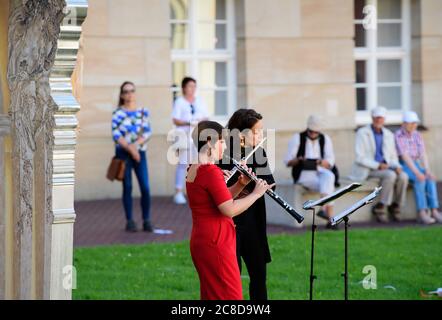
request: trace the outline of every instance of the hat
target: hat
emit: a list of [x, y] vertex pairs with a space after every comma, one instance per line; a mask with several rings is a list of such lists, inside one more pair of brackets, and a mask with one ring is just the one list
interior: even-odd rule
[[412, 111], [405, 111], [403, 115], [403, 122], [406, 123], [419, 123], [420, 121], [420, 120], [416, 112]]
[[310, 115], [307, 121], [307, 129], [318, 132], [321, 131], [322, 125], [321, 119], [317, 116], [313, 115]]
[[377, 106], [379, 107], [373, 108], [371, 113], [372, 117], [381, 117], [385, 118], [387, 113], [387, 109], [386, 108], [382, 106]]

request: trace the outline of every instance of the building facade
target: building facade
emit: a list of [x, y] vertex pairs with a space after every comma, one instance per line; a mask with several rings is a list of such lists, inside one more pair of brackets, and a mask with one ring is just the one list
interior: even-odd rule
[[307, 116], [319, 113], [326, 121], [326, 131], [333, 139], [337, 163], [344, 176], [348, 174], [354, 158], [354, 137], [356, 128], [370, 121], [369, 110], [379, 104], [389, 108], [387, 123], [392, 126], [400, 125], [402, 110], [416, 110], [421, 117], [431, 165], [438, 179], [442, 179], [442, 152], [436, 145], [442, 138], [442, 107], [438, 97], [442, 87], [442, 1], [433, 0], [131, 0], [122, 5], [118, 0], [90, 0], [87, 20], [84, 24], [79, 56], [73, 78], [75, 95], [80, 102], [78, 142], [76, 154], [76, 200], [115, 198], [121, 195], [121, 184], [108, 182], [105, 178], [107, 166], [114, 152], [110, 126], [112, 111], [116, 108], [120, 84], [127, 79], [136, 83], [138, 103], [150, 109], [153, 136], [148, 146], [148, 163], [152, 194], [157, 195], [172, 195], [174, 191], [174, 166], [167, 162], [167, 134], [172, 128], [171, 115], [173, 100], [179, 92], [180, 79], [187, 74], [198, 79], [199, 93], [207, 103], [212, 119], [225, 123], [234, 110], [240, 107], [254, 108], [263, 115], [265, 127], [276, 130], [273, 157], [276, 181], [290, 180], [290, 172], [282, 162], [290, 137], [296, 132], [304, 129]]

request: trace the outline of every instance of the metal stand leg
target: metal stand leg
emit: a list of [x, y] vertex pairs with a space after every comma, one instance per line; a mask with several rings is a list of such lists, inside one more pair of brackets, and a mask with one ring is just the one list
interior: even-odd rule
[[317, 227], [315, 223], [315, 219], [316, 213], [315, 209], [313, 209], [313, 214], [311, 230], [311, 251], [310, 270], [310, 286], [309, 299], [313, 301], [313, 287], [314, 281], [317, 277], [314, 274], [314, 252], [315, 232]]
[[349, 227], [348, 221], [348, 217], [343, 217], [345, 227], [344, 240], [344, 272], [342, 275], [344, 278], [344, 298], [347, 302], [348, 298], [348, 225]]

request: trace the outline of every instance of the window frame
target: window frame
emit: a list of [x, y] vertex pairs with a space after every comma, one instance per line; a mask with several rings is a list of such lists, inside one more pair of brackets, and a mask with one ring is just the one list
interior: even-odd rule
[[[225, 123], [236, 108], [236, 54], [235, 21], [234, 0], [225, 0], [226, 4], [226, 15], [225, 20], [210, 20], [211, 23], [226, 24], [226, 49], [214, 49], [198, 50], [198, 23], [210, 21], [201, 21], [197, 20], [197, 9], [196, 0], [188, 0], [189, 5], [188, 12], [188, 20], [176, 20], [170, 19], [169, 22], [170, 27], [174, 23], [186, 22], [189, 29], [188, 39], [189, 43], [187, 49], [175, 49], [171, 48], [171, 62], [183, 62], [187, 64], [188, 71], [188, 75], [194, 77], [198, 82], [198, 90], [197, 94], [203, 91], [218, 90], [227, 92], [227, 103], [225, 115], [219, 115], [211, 114], [210, 118], [215, 121]], [[203, 86], [199, 80], [199, 61], [226, 62], [226, 86], [216, 87]], [[171, 93], [180, 92], [181, 87], [176, 88], [171, 88]]]
[[[363, 125], [371, 123], [371, 119], [370, 110], [377, 106], [378, 94], [377, 90], [378, 86], [377, 65], [377, 60], [400, 60], [401, 64], [401, 102], [402, 108], [395, 110], [388, 110], [388, 115], [386, 119], [386, 124], [397, 124], [402, 122], [402, 112], [412, 109], [411, 84], [411, 10], [410, 0], [401, 0], [401, 19], [382, 19], [381, 23], [394, 23], [401, 22], [401, 47], [379, 47], [377, 44], [377, 28], [366, 30], [366, 47], [354, 47], [354, 66], [356, 69], [356, 61], [366, 61], [366, 84], [357, 83], [355, 78], [354, 88], [356, 97], [356, 88], [366, 87], [367, 110], [357, 110], [357, 104], [355, 104], [356, 110], [356, 125]], [[378, 0], [366, 0], [366, 5], [373, 5], [377, 7]], [[363, 20], [354, 19], [354, 25], [362, 23]], [[379, 20], [376, 24], [379, 25]]]

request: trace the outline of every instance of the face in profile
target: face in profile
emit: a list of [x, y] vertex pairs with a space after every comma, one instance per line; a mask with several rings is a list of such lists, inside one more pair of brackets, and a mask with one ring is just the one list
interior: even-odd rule
[[221, 160], [223, 157], [224, 152], [226, 149], [226, 144], [224, 139], [220, 139], [215, 143], [214, 148], [216, 151], [216, 158], [217, 160]]
[[252, 128], [247, 130], [241, 134], [244, 138], [245, 145], [249, 147], [254, 147], [260, 143], [262, 141], [263, 137], [263, 124], [262, 120], [258, 120]]

